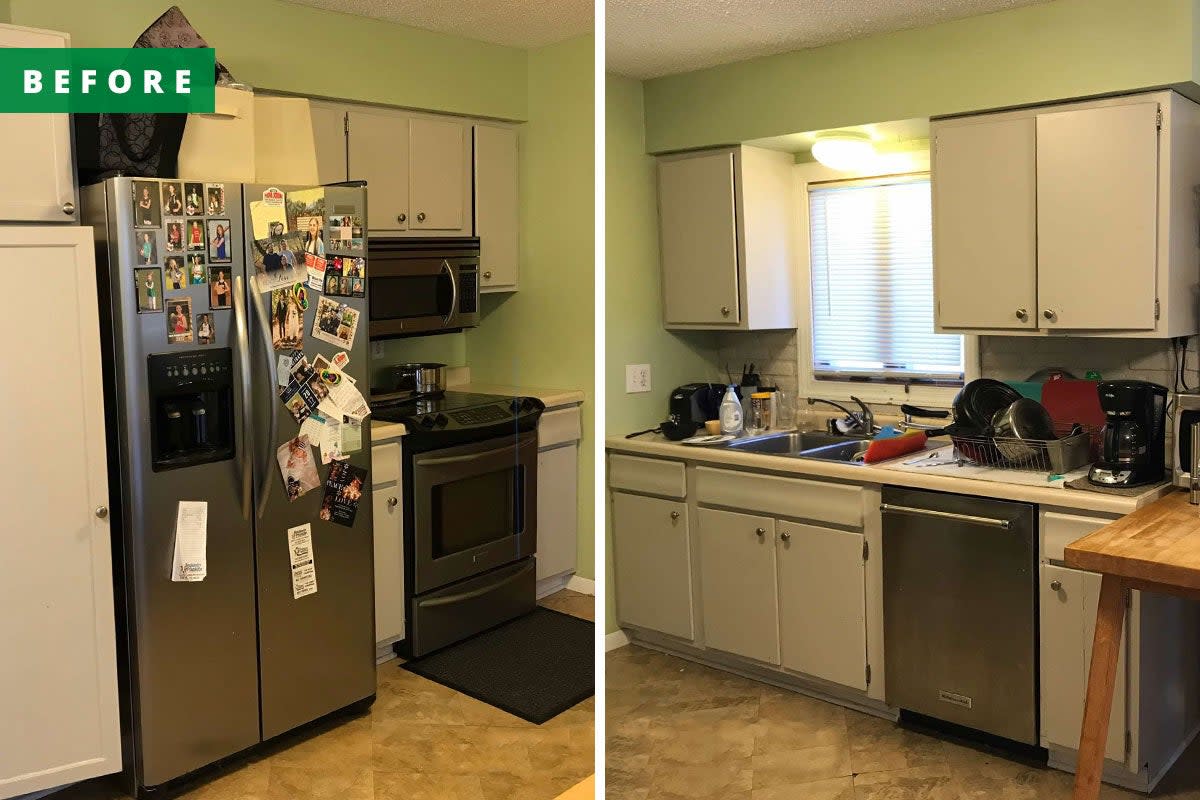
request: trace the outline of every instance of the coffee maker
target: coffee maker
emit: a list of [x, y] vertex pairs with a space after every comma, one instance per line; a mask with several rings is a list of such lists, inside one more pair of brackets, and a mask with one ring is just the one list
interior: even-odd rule
[[1165, 466], [1165, 418], [1167, 399], [1167, 388], [1154, 383], [1132, 380], [1100, 382], [1098, 386], [1100, 403], [1106, 417], [1101, 458], [1089, 470], [1088, 481], [1097, 486], [1122, 488], [1155, 483], [1163, 479]]

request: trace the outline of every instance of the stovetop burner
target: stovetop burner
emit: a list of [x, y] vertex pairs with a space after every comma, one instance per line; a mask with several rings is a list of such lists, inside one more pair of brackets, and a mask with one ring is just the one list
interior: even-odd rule
[[437, 396], [424, 395], [401, 398], [385, 395], [373, 395], [371, 402], [373, 416], [376, 420], [403, 423], [409, 428], [410, 434], [438, 439], [495, 436], [515, 431], [532, 430], [545, 406], [535, 398], [519, 397], [463, 392], [447, 391]]

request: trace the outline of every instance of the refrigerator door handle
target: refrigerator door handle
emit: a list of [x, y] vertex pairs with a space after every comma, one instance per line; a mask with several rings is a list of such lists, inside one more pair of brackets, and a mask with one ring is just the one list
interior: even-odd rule
[[274, 357], [274, 347], [268, 315], [262, 301], [262, 294], [258, 291], [256, 282], [251, 282], [251, 289], [256, 314], [263, 336], [267, 371], [271, 396], [268, 431], [262, 470], [258, 490], [257, 516], [261, 519], [265, 511], [272, 484], [271, 475], [272, 447], [277, 437], [278, 425], [278, 408], [279, 404], [274, 396], [274, 388], [278, 385], [277, 366]]
[[242, 519], [250, 520], [252, 489], [252, 456], [247, 453], [251, 443], [251, 427], [249, 423], [252, 411], [249, 344], [245, 303], [245, 288], [242, 276], [238, 275], [234, 277], [233, 309], [234, 313], [234, 324], [237, 346], [242, 413], [241, 445], [238, 449], [238, 468], [241, 474], [242, 486]]

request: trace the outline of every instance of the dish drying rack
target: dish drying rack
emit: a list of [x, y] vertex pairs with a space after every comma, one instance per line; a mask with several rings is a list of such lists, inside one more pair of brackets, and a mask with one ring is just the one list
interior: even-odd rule
[[1054, 423], [1054, 433], [1058, 438], [1050, 440], [994, 436], [974, 436], [952, 435], [952, 440], [956, 458], [981, 466], [1053, 474], [1063, 474], [1079, 468], [1098, 459], [1101, 450], [1103, 427]]

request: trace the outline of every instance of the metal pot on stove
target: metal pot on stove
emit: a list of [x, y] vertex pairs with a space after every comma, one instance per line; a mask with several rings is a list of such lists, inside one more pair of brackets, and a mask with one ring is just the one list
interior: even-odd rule
[[445, 391], [445, 364], [434, 362], [412, 362], [395, 365], [390, 371], [392, 383], [391, 392], [411, 392], [418, 395], [436, 394]]

